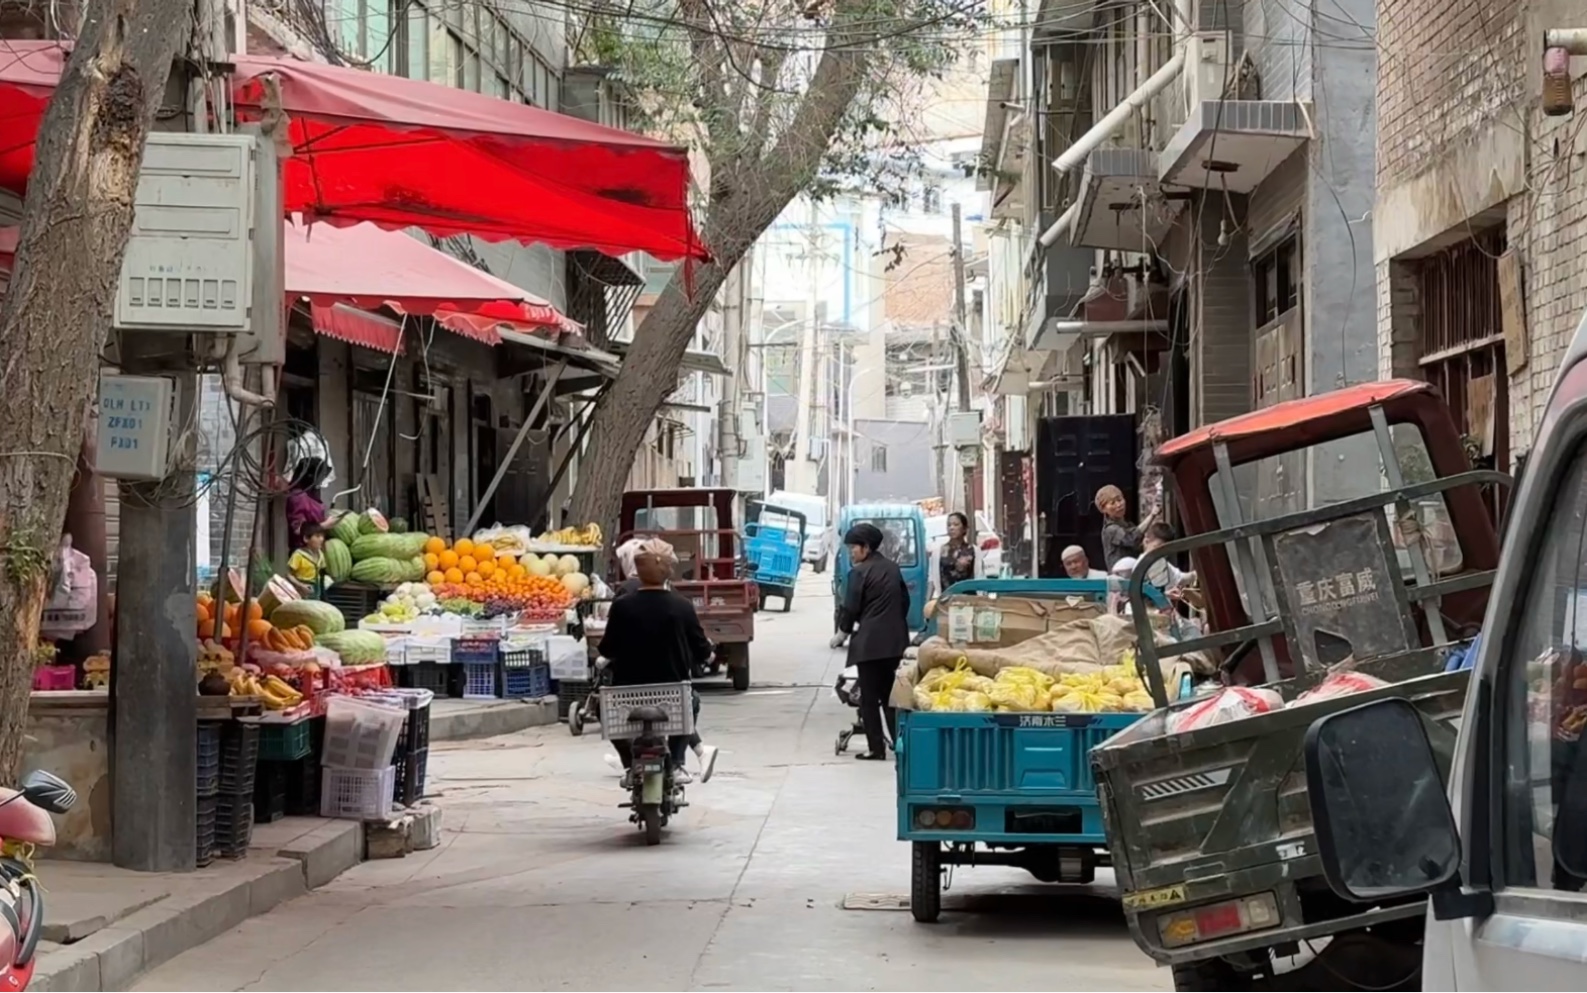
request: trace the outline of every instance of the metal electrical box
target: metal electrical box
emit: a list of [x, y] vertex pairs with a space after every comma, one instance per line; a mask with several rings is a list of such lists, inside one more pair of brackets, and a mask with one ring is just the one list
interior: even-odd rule
[[254, 271], [252, 236], [255, 223], [255, 136], [243, 134], [191, 134], [158, 132], [149, 134], [135, 200], [134, 224], [126, 251], [115, 308], [115, 325], [118, 329], [188, 333], [236, 334], [249, 331]]
[[956, 411], [949, 414], [947, 424], [949, 444], [955, 448], [980, 447], [982, 442], [981, 427], [981, 412], [977, 410]]

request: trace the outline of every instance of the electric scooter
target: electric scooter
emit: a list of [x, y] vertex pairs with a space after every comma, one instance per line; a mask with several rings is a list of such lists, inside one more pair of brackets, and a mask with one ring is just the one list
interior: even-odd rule
[[659, 845], [662, 830], [676, 812], [687, 806], [682, 785], [676, 781], [667, 735], [656, 732], [656, 726], [668, 723], [668, 713], [660, 707], [642, 706], [629, 711], [628, 722], [638, 722], [643, 726], [640, 735], [631, 740], [631, 764], [628, 776], [630, 802], [620, 805], [631, 810], [630, 819], [644, 832], [646, 845]]

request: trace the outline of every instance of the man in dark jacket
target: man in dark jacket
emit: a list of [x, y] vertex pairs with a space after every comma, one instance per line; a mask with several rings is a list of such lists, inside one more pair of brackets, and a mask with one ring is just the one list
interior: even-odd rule
[[855, 757], [864, 760], [885, 760], [887, 743], [894, 729], [894, 710], [888, 704], [897, 668], [911, 637], [908, 627], [909, 590], [898, 566], [879, 552], [884, 536], [877, 526], [863, 522], [853, 526], [843, 538], [853, 563], [844, 602], [839, 609], [839, 627], [850, 636], [847, 662], [857, 668], [861, 695], [860, 712], [870, 750]]

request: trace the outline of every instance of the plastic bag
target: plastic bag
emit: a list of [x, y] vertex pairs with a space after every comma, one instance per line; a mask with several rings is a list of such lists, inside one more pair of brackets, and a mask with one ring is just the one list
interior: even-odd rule
[[1235, 721], [1254, 715], [1279, 710], [1285, 705], [1282, 698], [1276, 691], [1249, 687], [1230, 687], [1172, 716], [1169, 723], [1170, 733], [1180, 733]]
[[1360, 672], [1347, 670], [1334, 673], [1313, 688], [1299, 695], [1289, 706], [1301, 706], [1314, 702], [1383, 687], [1389, 684], [1383, 680]]
[[992, 704], [1001, 710], [1018, 711], [1030, 711], [1035, 709], [1037, 690], [1033, 684], [1010, 681], [998, 681], [988, 696]]
[[49, 597], [41, 618], [41, 634], [50, 639], [70, 638], [93, 627], [97, 617], [98, 580], [88, 555], [73, 549], [71, 535], [65, 535], [58, 545], [52, 570]]

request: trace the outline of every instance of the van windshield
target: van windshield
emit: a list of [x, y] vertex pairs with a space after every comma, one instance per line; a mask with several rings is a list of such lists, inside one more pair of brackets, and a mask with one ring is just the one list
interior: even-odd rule
[[886, 519], [856, 520], [854, 524], [869, 523], [879, 528], [883, 535], [882, 554], [893, 561], [901, 568], [911, 568], [919, 563], [919, 551], [916, 539], [916, 531], [913, 520], [897, 518]]

